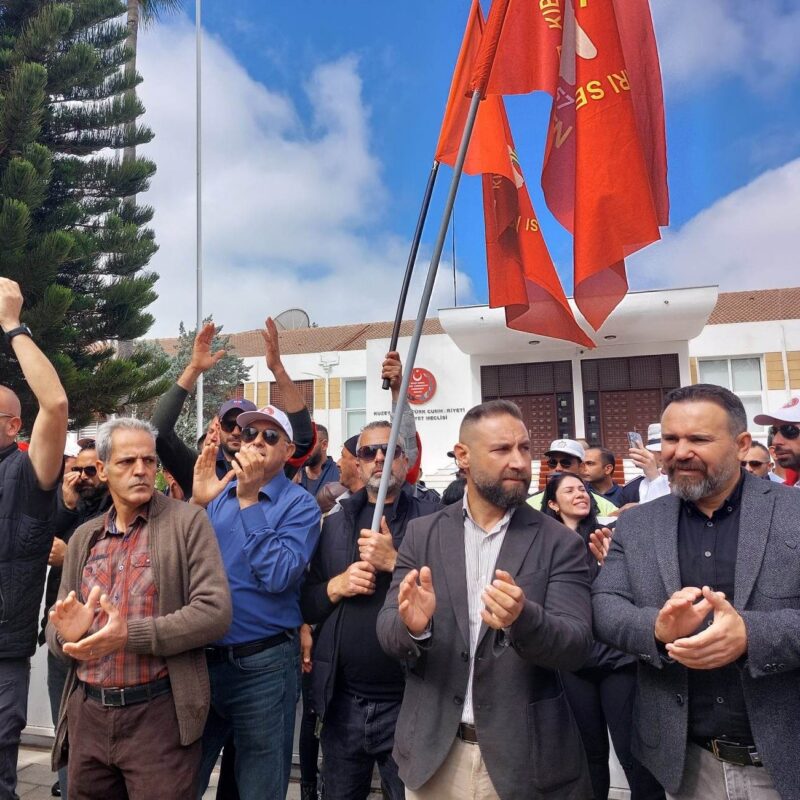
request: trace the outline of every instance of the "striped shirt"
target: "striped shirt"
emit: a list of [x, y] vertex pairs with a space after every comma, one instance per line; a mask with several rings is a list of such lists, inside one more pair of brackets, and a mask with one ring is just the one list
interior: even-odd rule
[[470, 513], [467, 494], [465, 490], [463, 504], [464, 538], [468, 600], [470, 641], [469, 645], [470, 659], [468, 683], [464, 701], [461, 722], [474, 725], [472, 690], [474, 674], [474, 658], [482, 623], [481, 613], [485, 606], [481, 596], [487, 586], [491, 584], [495, 577], [494, 573], [498, 555], [515, 509], [509, 509], [503, 517], [490, 531], [486, 531], [477, 524]]
[[[139, 509], [134, 520], [124, 532], [118, 531], [114, 506], [106, 514], [103, 532], [92, 547], [82, 573], [81, 598], [84, 603], [94, 585], [98, 585], [127, 620], [158, 616], [158, 591], [154, 580], [149, 547], [148, 504]], [[146, 683], [167, 676], [168, 672], [164, 658], [145, 654], [132, 653], [123, 649], [104, 657], [77, 663], [77, 678], [91, 685], [109, 687], [127, 687]], [[107, 615], [99, 609], [86, 635], [90, 635], [101, 629], [107, 622]]]

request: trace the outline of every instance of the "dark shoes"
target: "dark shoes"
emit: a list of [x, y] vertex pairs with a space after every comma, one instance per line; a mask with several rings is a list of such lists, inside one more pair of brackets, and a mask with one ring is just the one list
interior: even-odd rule
[[59, 781], [56, 781], [51, 788], [51, 796], [56, 797], [61, 797], [62, 794], [60, 786]]
[[301, 800], [318, 800], [317, 787], [316, 782], [301, 782], [300, 786], [301, 794]]

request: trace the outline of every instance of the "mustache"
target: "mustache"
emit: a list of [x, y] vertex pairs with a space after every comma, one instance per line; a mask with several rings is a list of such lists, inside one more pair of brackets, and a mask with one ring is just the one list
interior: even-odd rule
[[677, 460], [670, 461], [667, 465], [668, 470], [682, 469], [691, 470], [695, 470], [705, 472], [706, 468], [704, 463], [698, 459], [691, 459]]

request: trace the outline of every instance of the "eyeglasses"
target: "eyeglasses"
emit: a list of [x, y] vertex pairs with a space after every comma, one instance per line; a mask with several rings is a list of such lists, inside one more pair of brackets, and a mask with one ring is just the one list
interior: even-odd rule
[[236, 417], [232, 417], [228, 418], [224, 418], [219, 421], [220, 429], [226, 433], [231, 433], [239, 426]]
[[791, 440], [797, 439], [800, 434], [800, 428], [798, 425], [790, 424], [786, 424], [778, 426], [771, 426], [769, 432], [772, 437], [778, 433], [785, 438]]
[[748, 466], [752, 469], [756, 469], [759, 467], [770, 463], [769, 461], [751, 460], [741, 460], [741, 465], [744, 469]]
[[567, 469], [571, 468], [574, 464], [575, 459], [571, 458], [562, 458], [558, 459], [554, 458], [548, 458], [547, 464], [550, 469], [555, 469], [559, 464], [562, 468]]
[[[367, 462], [371, 462], [375, 460], [379, 451], [382, 452], [385, 458], [387, 457], [388, 447], [388, 443], [383, 444], [367, 445], [360, 446], [357, 451], [357, 458], [362, 461]], [[401, 457], [404, 453], [403, 449], [400, 445], [396, 445], [394, 451], [393, 460]]]
[[88, 478], [92, 478], [96, 476], [97, 472], [97, 467], [89, 465], [91, 466], [79, 467], [81, 466], [73, 466], [70, 470], [70, 472], [77, 473], [84, 473]]
[[248, 444], [254, 442], [260, 434], [265, 444], [271, 446], [275, 446], [279, 443], [281, 436], [279, 432], [273, 429], [267, 429], [260, 431], [256, 428], [252, 426], [247, 426], [241, 430], [241, 437], [243, 442]]

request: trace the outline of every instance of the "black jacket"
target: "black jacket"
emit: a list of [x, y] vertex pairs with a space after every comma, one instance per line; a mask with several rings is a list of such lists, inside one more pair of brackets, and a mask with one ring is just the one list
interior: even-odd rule
[[[327, 581], [346, 570], [349, 565], [359, 560], [357, 520], [367, 501], [366, 489], [362, 489], [341, 502], [341, 510], [325, 518], [318, 547], [310, 565], [309, 573], [301, 593], [301, 608], [305, 622], [316, 626], [312, 678], [312, 700], [315, 711], [322, 718], [333, 695], [338, 653], [340, 621], [347, 608], [347, 599], [335, 604], [327, 596]], [[408, 492], [402, 491], [393, 505], [386, 507], [385, 516], [393, 537], [395, 548], [399, 548], [408, 523], [412, 520], [438, 511], [441, 505], [414, 497]]]
[[38, 487], [33, 469], [26, 453], [21, 452], [15, 444], [0, 451], [0, 658], [26, 658], [35, 654], [37, 637], [37, 619], [53, 537], [51, 520], [54, 509], [55, 489], [44, 491]]

